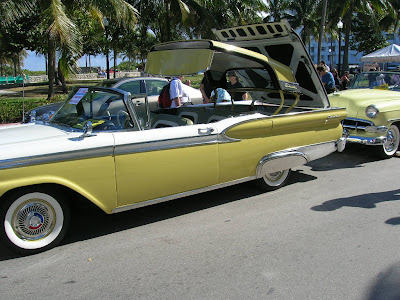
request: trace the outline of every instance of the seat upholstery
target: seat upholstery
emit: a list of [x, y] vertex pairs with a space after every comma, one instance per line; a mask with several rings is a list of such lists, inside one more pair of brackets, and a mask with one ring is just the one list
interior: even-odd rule
[[151, 128], [172, 127], [178, 126], [193, 125], [193, 122], [189, 119], [177, 116], [166, 114], [159, 114], [151, 113]]

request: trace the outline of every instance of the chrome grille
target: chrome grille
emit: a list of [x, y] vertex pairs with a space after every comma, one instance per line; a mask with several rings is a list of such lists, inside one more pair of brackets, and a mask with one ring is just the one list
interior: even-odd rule
[[356, 130], [364, 130], [365, 132], [365, 127], [370, 126], [374, 126], [374, 124], [372, 122], [360, 119], [352, 118], [347, 118], [342, 121], [343, 128], [344, 127], [345, 129]]

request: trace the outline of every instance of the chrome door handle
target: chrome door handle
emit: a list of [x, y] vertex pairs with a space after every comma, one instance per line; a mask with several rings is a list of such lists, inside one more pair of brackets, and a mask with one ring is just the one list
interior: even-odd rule
[[210, 134], [215, 130], [212, 128], [199, 128], [198, 131], [199, 134]]

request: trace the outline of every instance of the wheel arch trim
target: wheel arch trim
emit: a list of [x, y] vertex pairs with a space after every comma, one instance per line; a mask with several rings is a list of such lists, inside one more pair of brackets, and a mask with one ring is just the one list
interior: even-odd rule
[[6, 181], [1, 182], [0, 189], [0, 199], [6, 196], [16, 190], [23, 188], [31, 188], [38, 186], [42, 186], [42, 188], [47, 189], [51, 188], [58, 189], [62, 189], [70, 191], [74, 193], [83, 197], [107, 213], [111, 213], [111, 212], [114, 207], [109, 207], [103, 202], [102, 202], [92, 194], [85, 189], [75, 183], [74, 183], [63, 178], [55, 177], [47, 177], [39, 176], [37, 177], [25, 178], [20, 180]]
[[262, 178], [265, 174], [277, 172], [286, 170], [306, 164], [309, 160], [307, 157], [307, 155], [299, 151], [289, 151], [285, 152], [279, 152], [270, 154], [263, 157], [258, 164], [256, 171], [256, 178]]

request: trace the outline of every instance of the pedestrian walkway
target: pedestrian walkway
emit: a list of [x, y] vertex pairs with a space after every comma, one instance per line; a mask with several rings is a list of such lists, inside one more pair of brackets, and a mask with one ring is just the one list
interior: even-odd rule
[[0, 96], [3, 95], [14, 95], [19, 93], [14, 91], [0, 90]]

